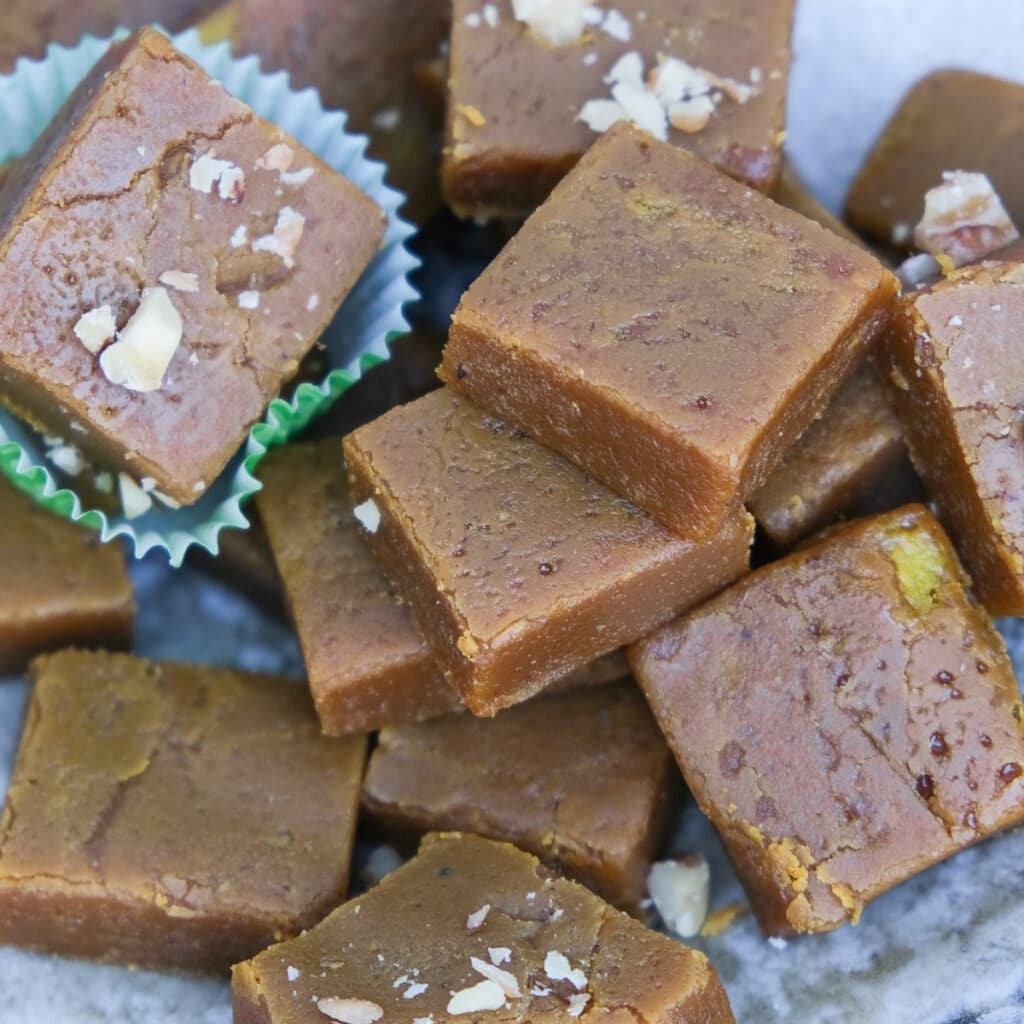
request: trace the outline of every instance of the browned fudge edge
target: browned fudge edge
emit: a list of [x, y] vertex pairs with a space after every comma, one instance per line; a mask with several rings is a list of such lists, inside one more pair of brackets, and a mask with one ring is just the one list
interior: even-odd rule
[[824, 411], [787, 452], [763, 486], [750, 498], [748, 505], [759, 526], [777, 549], [786, 550], [818, 529], [871, 503], [873, 489], [885, 490], [884, 500], [901, 495], [901, 489], [912, 477], [902, 428], [889, 402], [879, 370], [870, 356], [838, 390]]
[[[952, 409], [930, 371], [919, 362], [918, 337], [927, 337], [928, 330], [915, 305], [916, 295], [912, 293], [903, 298], [884, 350], [884, 360], [889, 369], [888, 392], [904, 426], [911, 459], [969, 571], [975, 594], [992, 615], [1024, 615], [1024, 581], [1011, 569], [1001, 545], [988, 527], [978, 528], [990, 518], [972, 475], [968, 454], [959, 443], [951, 445], [948, 440], [959, 436]], [[970, 278], [976, 268], [962, 270], [957, 277]]]
[[[474, 662], [465, 656], [458, 645], [466, 627], [448, 600], [439, 598], [432, 575], [410, 540], [403, 509], [377, 474], [371, 457], [360, 445], [357, 434], [349, 434], [343, 441], [344, 458], [348, 469], [353, 505], [371, 498], [382, 508], [379, 528], [365, 540], [410, 607], [419, 628], [430, 643], [439, 662], [473, 715], [491, 717], [499, 710], [532, 696], [557, 679], [563, 670], [551, 664], [554, 656], [539, 651], [533, 681], [518, 693], [502, 694], [473, 684], [478, 660]], [[605, 594], [574, 605], [572, 613], [580, 624], [597, 617], [614, 624], [586, 654], [589, 662], [632, 641], [678, 613], [682, 607], [656, 614], [653, 609], [639, 609], [643, 595], [667, 590], [679, 593], [678, 556], [661, 557], [658, 565], [621, 582], [614, 595]], [[749, 545], [753, 535], [753, 519], [743, 507], [718, 534], [701, 547], [689, 546], [686, 555], [716, 547], [720, 572], [712, 579], [701, 579], [686, 607], [691, 606], [740, 577], [749, 567]], [[622, 627], [622, 608], [634, 612], [634, 622]], [[742, 548], [743, 558], [735, 557]]]

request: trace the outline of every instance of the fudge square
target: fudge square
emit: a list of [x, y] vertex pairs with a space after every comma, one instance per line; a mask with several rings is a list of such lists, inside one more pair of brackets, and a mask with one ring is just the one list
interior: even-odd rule
[[345, 898], [366, 746], [365, 738], [323, 739], [303, 688], [295, 682], [222, 669], [145, 661], [131, 656], [67, 651], [36, 659], [31, 672], [35, 686], [0, 828], [0, 942], [40, 951], [142, 965], [220, 971], [274, 942], [313, 925]]
[[111, 49], [83, 82], [0, 194], [0, 392], [10, 407], [49, 434], [67, 438], [97, 464], [151, 480], [173, 503], [190, 504], [204, 492], [312, 346], [376, 250], [383, 231], [383, 214], [369, 198], [276, 127], [258, 118], [153, 30], [144, 30]]
[[924, 214], [925, 193], [942, 183], [943, 173], [960, 169], [987, 174], [1014, 224], [1024, 228], [1024, 183], [1019, 172], [1024, 158], [1024, 84], [963, 70], [943, 69], [925, 77], [911, 89], [871, 150], [852, 185], [846, 203], [846, 216], [853, 226], [878, 241], [909, 250], [914, 247], [914, 229]]
[[0, 475], [0, 661], [0, 675], [21, 672], [35, 654], [73, 644], [121, 648], [130, 645], [136, 609], [122, 549], [118, 544], [102, 545], [97, 534], [49, 512]]
[[842, 384], [820, 418], [811, 425], [778, 464], [763, 487], [749, 501], [749, 509], [774, 546], [786, 550], [807, 535], [860, 507], [884, 500], [870, 511], [885, 510], [903, 502], [891, 500], [892, 494], [911, 489], [913, 481], [901, 424], [888, 398], [878, 366], [870, 357]]
[[372, 550], [412, 610], [415, 620], [470, 711], [483, 717], [533, 696], [554, 680], [637, 638], [735, 580], [748, 568], [752, 521], [745, 509], [728, 520], [719, 534], [704, 544], [683, 540], [552, 452], [444, 388], [389, 413], [345, 437], [344, 448], [354, 503]]
[[375, 889], [343, 905], [320, 924], [297, 939], [273, 947], [232, 970], [234, 1021], [243, 1024], [322, 1024], [326, 1021], [404, 1024], [488, 1019], [499, 1024], [569, 1024], [575, 1018], [619, 1024], [728, 1024], [734, 1020], [724, 989], [704, 954], [646, 928], [579, 885], [554, 876], [532, 856], [511, 846], [471, 835], [449, 833], [425, 837], [418, 856], [385, 878]]
[[901, 881], [1003, 828], [1024, 822], [1024, 710], [1003, 642], [984, 610], [974, 604], [952, 547], [935, 519], [922, 506], [909, 506], [837, 529], [820, 542], [758, 571], [691, 614], [652, 635], [631, 649], [631, 664], [697, 801], [723, 837], [763, 929], [770, 934], [825, 931], [857, 919], [868, 901]]
[[647, 871], [661, 841], [678, 770], [641, 694], [631, 682], [573, 694], [536, 698], [487, 720], [467, 715], [448, 716], [414, 726], [381, 730], [364, 782], [363, 807], [372, 820], [399, 839], [432, 831], [467, 831], [510, 842], [577, 879], [622, 909], [636, 910], [644, 896]]
[[761, 486], [776, 463], [816, 416], [888, 320], [897, 280], [870, 254], [732, 180], [683, 151], [619, 123], [598, 142], [464, 296], [454, 316], [440, 374], [452, 388], [559, 452], [680, 535], [701, 539], [713, 534]]
[[890, 364], [891, 391], [907, 434], [911, 457], [973, 580], [974, 590], [993, 614], [1024, 615], [1024, 441], [1020, 429], [1024, 408], [1024, 384], [1019, 373], [1007, 371], [1024, 357], [1024, 263], [988, 262], [959, 272], [927, 290], [906, 295], [886, 349]]
[[613, 5], [590, 5], [583, 0], [500, 1], [454, 0], [443, 175], [446, 200], [459, 215], [521, 218], [529, 215], [615, 118], [632, 119], [766, 193], [773, 189], [780, 170], [790, 52], [793, 0], [704, 0], [680, 6], [677, 0], [624, 0]]
[[[429, 646], [415, 626], [409, 608], [397, 598], [386, 576], [360, 535], [362, 529], [352, 513], [340, 443], [333, 438], [316, 442], [290, 445], [271, 452], [258, 470], [263, 486], [256, 499], [280, 573], [289, 609], [302, 647], [310, 688], [324, 733], [339, 735], [420, 721], [461, 709], [458, 692], [450, 685]], [[621, 649], [587, 664], [552, 686], [568, 689], [616, 681], [629, 673]]]

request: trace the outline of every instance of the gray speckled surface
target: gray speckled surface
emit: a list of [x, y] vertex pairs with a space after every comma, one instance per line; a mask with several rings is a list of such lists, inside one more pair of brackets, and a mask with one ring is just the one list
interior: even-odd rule
[[[985, 844], [927, 872], [870, 905], [859, 927], [774, 947], [763, 940], [748, 914], [703, 947], [723, 976], [741, 1024], [796, 1020], [808, 1024], [969, 1024], [1024, 1024], [1024, 834], [1023, 830]], [[788, 145], [800, 170], [822, 198], [835, 206], [872, 138], [907, 86], [929, 67], [957, 64], [1023, 79], [1024, 2], [1020, 0], [930, 0], [799, 0]], [[0, 949], [0, 1024], [147, 1024], [171, 1021], [228, 1024], [231, 1011], [227, 984], [221, 980], [96, 966]], [[142, 612], [136, 646], [140, 653], [300, 675], [301, 661], [289, 630], [192, 569], [175, 574], [152, 561], [137, 566], [134, 573]], [[680, 841], [707, 854], [713, 866], [713, 908], [742, 900], [742, 894], [706, 821], [690, 806], [681, 823]], [[0, 792], [5, 791], [27, 693], [22, 680], [0, 681]], [[1020, 674], [1024, 669], [1024, 624], [1018, 621], [1003, 623]]]

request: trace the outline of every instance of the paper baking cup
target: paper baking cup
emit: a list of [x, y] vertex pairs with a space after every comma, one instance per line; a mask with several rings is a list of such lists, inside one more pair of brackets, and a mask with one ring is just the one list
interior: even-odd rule
[[[242, 505], [261, 487], [253, 472], [269, 448], [289, 441], [344, 393], [370, 367], [389, 358], [388, 340], [409, 330], [402, 306], [418, 297], [407, 278], [418, 262], [404, 246], [414, 229], [397, 215], [405, 196], [385, 184], [385, 165], [365, 158], [366, 137], [345, 133], [346, 114], [325, 111], [315, 90], [292, 91], [286, 72], [263, 73], [256, 56], [234, 59], [226, 42], [205, 46], [194, 29], [170, 38], [174, 44], [262, 117], [281, 127], [374, 199], [388, 216], [383, 244], [321, 339], [330, 371], [321, 385], [300, 384], [291, 398], [272, 401], [262, 421], [252, 428], [247, 441], [199, 502], [179, 510], [156, 508], [133, 520], [88, 507], [74, 490], [60, 486], [48, 467], [43, 438], [12, 414], [0, 408], [0, 471], [52, 511], [98, 530], [103, 541], [126, 536], [138, 558], [155, 549], [165, 549], [173, 566], [179, 566], [192, 544], [217, 554], [220, 530], [249, 526]], [[13, 74], [0, 77], [0, 164], [27, 152], [74, 89], [122, 32], [107, 40], [87, 36], [74, 49], [51, 45], [43, 61], [20, 60]]]

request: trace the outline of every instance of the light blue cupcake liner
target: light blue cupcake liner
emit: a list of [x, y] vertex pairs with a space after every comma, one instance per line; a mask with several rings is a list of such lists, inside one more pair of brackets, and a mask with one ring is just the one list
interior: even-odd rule
[[[276, 398], [232, 461], [197, 504], [176, 510], [158, 507], [132, 520], [87, 506], [75, 491], [59, 484], [47, 464], [47, 446], [42, 437], [9, 412], [0, 408], [0, 471], [54, 512], [98, 530], [103, 541], [126, 536], [138, 558], [155, 549], [164, 549], [172, 566], [180, 566], [190, 546], [197, 545], [216, 555], [220, 530], [249, 526], [242, 506], [261, 486], [253, 472], [268, 450], [293, 438], [346, 391], [370, 367], [389, 358], [388, 341], [409, 329], [402, 307], [418, 297], [407, 276], [419, 264], [404, 245], [415, 229], [398, 215], [405, 196], [385, 183], [385, 165], [365, 158], [366, 137], [345, 133], [346, 114], [325, 111], [315, 90], [292, 91], [287, 72], [264, 73], [255, 55], [235, 60], [227, 42], [204, 46], [195, 29], [170, 38], [175, 45], [262, 117], [278, 125], [372, 197], [388, 216], [383, 244], [321, 340], [330, 371], [321, 384], [300, 383], [290, 399]], [[107, 40], [87, 36], [74, 48], [51, 45], [43, 61], [20, 60], [13, 74], [0, 77], [0, 164], [27, 152], [75, 88], [116, 39], [125, 37], [120, 33]]]

